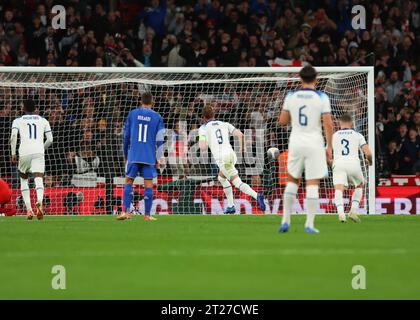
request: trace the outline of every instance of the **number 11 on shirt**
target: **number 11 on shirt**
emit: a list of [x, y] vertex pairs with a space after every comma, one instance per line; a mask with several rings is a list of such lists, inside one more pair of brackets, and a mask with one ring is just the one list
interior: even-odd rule
[[139, 124], [139, 130], [138, 141], [146, 143], [147, 139], [147, 134], [148, 126], [146, 123], [144, 126], [144, 131], [143, 128], [143, 124]]

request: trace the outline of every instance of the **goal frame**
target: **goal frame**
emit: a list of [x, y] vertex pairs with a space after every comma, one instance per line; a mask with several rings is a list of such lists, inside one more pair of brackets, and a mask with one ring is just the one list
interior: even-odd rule
[[[24, 67], [5, 66], [0, 68], [0, 73], [97, 73], [123, 73], [156, 74], [177, 73], [220, 74], [242, 74], [251, 73], [255, 74], [274, 73], [280, 73], [284, 74], [291, 73], [298, 73], [302, 67], [150, 67], [146, 68], [140, 67]], [[339, 73], [358, 72], [363, 72], [367, 73], [367, 90], [368, 120], [368, 143], [372, 151], [375, 150], [375, 117], [374, 94], [374, 66], [350, 66], [340, 67], [336, 66], [318, 67], [313, 67], [319, 72]], [[376, 202], [375, 165], [375, 152], [372, 152], [373, 165], [368, 167], [369, 193], [369, 209], [366, 214], [375, 214]]]

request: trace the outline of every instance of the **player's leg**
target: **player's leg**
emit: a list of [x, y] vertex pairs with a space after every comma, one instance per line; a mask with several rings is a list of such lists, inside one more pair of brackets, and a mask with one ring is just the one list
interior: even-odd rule
[[283, 233], [288, 231], [291, 223], [291, 214], [294, 213], [294, 206], [296, 199], [300, 181], [303, 169], [303, 159], [294, 149], [289, 151], [287, 166], [288, 174], [288, 181], [285, 189], [283, 193], [283, 215], [281, 225], [279, 229], [279, 232]]
[[325, 150], [324, 148], [316, 148], [312, 149], [306, 149], [307, 152], [304, 163], [305, 167], [306, 193], [306, 210], [307, 216], [305, 226], [305, 232], [310, 233], [319, 233], [319, 230], [314, 227], [315, 214], [319, 209], [319, 186], [320, 180], [328, 175], [328, 169]]
[[343, 193], [345, 189], [348, 185], [348, 179], [347, 175], [346, 168], [339, 164], [335, 164], [333, 171], [333, 184], [335, 188], [335, 206], [336, 206], [339, 219], [342, 222], [346, 222], [346, 218], [344, 210], [344, 206]]
[[221, 170], [218, 175], [218, 180], [221, 184], [224, 190], [225, 195], [228, 201], [228, 206], [224, 212], [226, 214], [233, 214], [236, 212], [234, 204], [233, 192], [231, 183], [229, 181], [225, 176]]
[[359, 164], [352, 166], [349, 174], [349, 178], [351, 182], [355, 187], [351, 200], [351, 207], [349, 213], [349, 217], [352, 221], [356, 222], [360, 222], [360, 218], [358, 216], [360, 203], [362, 199], [363, 195], [364, 183], [364, 179], [362, 171]]
[[22, 156], [24, 157], [19, 157], [18, 170], [19, 170], [20, 180], [20, 185], [22, 197], [26, 208], [28, 220], [32, 220], [33, 216], [33, 212], [31, 204], [30, 193], [29, 182], [28, 177], [29, 179], [29, 174], [31, 162], [31, 157], [29, 156]]
[[45, 160], [44, 155], [40, 154], [34, 154], [31, 160], [31, 171], [34, 178], [36, 194], [37, 195], [36, 208], [36, 212], [38, 220], [42, 220], [44, 215], [43, 205], [44, 189], [43, 177], [45, 170]]
[[281, 225], [279, 232], [287, 232], [290, 226], [291, 222], [291, 214], [293, 213], [294, 203], [295, 203], [298, 190], [300, 181], [292, 176], [293, 175], [288, 174], [288, 180], [287, 184], [283, 193], [283, 215]]
[[133, 196], [133, 184], [134, 180], [137, 175], [138, 171], [138, 164], [134, 163], [127, 163], [126, 168], [126, 174], [124, 187], [123, 200], [123, 211], [121, 214], [117, 219], [118, 220], [125, 220], [130, 218], [130, 213]]
[[236, 153], [232, 152], [226, 156], [222, 163], [218, 164], [220, 169], [224, 176], [228, 178], [236, 188], [237, 188], [242, 192], [250, 196], [256, 200], [259, 208], [264, 212], [266, 208], [262, 194], [259, 194], [254, 190], [246, 183], [242, 181], [238, 174], [236, 167], [235, 169], [236, 159]]
[[29, 175], [25, 173], [20, 172], [20, 182], [21, 194], [26, 208], [28, 220], [32, 220], [33, 216], [33, 212], [31, 204], [30, 194], [29, 181]]
[[153, 204], [153, 200], [154, 196], [153, 191], [153, 178], [157, 177], [157, 173], [156, 166], [152, 165], [142, 165], [141, 171], [141, 175], [144, 179], [144, 185], [145, 189], [144, 193], [145, 213], [144, 219], [147, 220], [156, 220], [156, 218], [152, 216], [151, 217], [151, 212]]
[[344, 185], [342, 184], [335, 184], [334, 187], [335, 187], [335, 191], [334, 198], [335, 204], [337, 211], [339, 219], [342, 222], [346, 222], [346, 218], [344, 210], [344, 206], [343, 193], [345, 189]]
[[35, 188], [37, 197], [36, 206], [37, 216], [39, 220], [42, 220], [44, 215], [43, 206], [44, 186], [43, 181], [43, 173], [37, 172], [33, 174], [35, 184]]
[[234, 175], [231, 179], [232, 184], [242, 192], [250, 196], [256, 200], [259, 208], [264, 212], [265, 212], [266, 208], [263, 195], [258, 193], [250, 187], [247, 183], [243, 182], [239, 176], [238, 175]]
[[320, 179], [312, 179], [306, 181], [306, 206], [307, 206], [306, 210], [307, 216], [305, 226], [305, 232], [312, 233], [319, 233], [319, 230], [314, 228], [314, 224], [315, 214], [319, 207], [319, 185]]

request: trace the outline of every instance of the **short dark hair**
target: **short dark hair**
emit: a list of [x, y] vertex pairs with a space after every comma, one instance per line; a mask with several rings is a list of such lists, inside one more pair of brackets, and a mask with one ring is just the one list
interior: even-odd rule
[[213, 107], [211, 105], [207, 105], [203, 107], [202, 114], [203, 118], [207, 119], [211, 119], [214, 118], [215, 113]]
[[300, 70], [299, 75], [303, 82], [306, 83], [311, 83], [315, 81], [317, 76], [317, 73], [315, 69], [311, 65], [307, 65]]
[[26, 99], [24, 100], [23, 101], [23, 110], [28, 113], [31, 113], [35, 111], [36, 109], [35, 102], [31, 99]]
[[351, 114], [347, 113], [345, 113], [341, 115], [339, 119], [341, 122], [350, 123], [353, 121]]
[[153, 97], [151, 93], [149, 92], [143, 92], [141, 96], [141, 100], [142, 104], [149, 105], [151, 105], [153, 102]]

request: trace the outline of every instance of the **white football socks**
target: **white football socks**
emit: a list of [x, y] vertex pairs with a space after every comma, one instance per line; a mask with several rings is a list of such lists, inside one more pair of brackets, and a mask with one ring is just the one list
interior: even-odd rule
[[20, 178], [21, 193], [25, 204], [27, 211], [32, 211], [30, 195], [30, 191], [29, 186], [28, 179], [26, 179]]
[[363, 189], [361, 188], [356, 188], [354, 191], [352, 196], [351, 211], [354, 212], [358, 213], [360, 201], [361, 201], [363, 194]]
[[298, 190], [298, 185], [292, 182], [288, 182], [284, 191], [283, 196], [283, 211], [282, 224], [286, 223], [290, 225], [291, 221], [291, 215], [293, 211], [293, 207], [296, 199], [296, 195]]
[[37, 202], [41, 204], [43, 203], [44, 187], [43, 182], [43, 178], [41, 177], [35, 177], [34, 179], [36, 191], [37, 197]]
[[306, 188], [306, 196], [307, 204], [306, 202], [307, 208], [307, 217], [305, 225], [305, 228], [314, 228], [314, 220], [316, 211], [319, 209], [319, 190], [318, 192], [319, 187], [316, 185], [308, 185]]
[[257, 199], [257, 192], [256, 192], [247, 184], [243, 182], [242, 181], [239, 177], [236, 177], [232, 182], [236, 188], [255, 199]]
[[340, 215], [344, 215], [344, 206], [343, 195], [343, 191], [341, 190], [335, 190], [335, 204], [337, 209], [337, 213]]
[[228, 207], [230, 207], [234, 206], [233, 192], [232, 187], [230, 183], [227, 179], [220, 176], [218, 176], [218, 180], [221, 184], [224, 190], [224, 192], [228, 201]]

